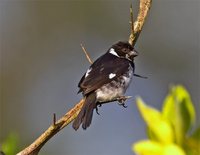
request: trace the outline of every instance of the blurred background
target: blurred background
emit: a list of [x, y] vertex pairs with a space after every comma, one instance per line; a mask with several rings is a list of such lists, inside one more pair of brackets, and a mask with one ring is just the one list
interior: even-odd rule
[[[20, 150], [31, 143], [45, 130], [52, 124], [53, 113], [56, 113], [57, 118], [61, 117], [81, 99], [81, 94], [77, 95], [78, 90], [77, 85], [81, 77], [89, 66], [88, 62], [80, 47], [80, 43], [83, 43], [93, 60], [104, 53], [111, 45], [120, 40], [127, 40], [130, 32], [129, 23], [130, 16], [129, 11], [130, 3], [133, 3], [135, 17], [139, 6], [139, 0], [73, 0], [37, 0], [33, 1], [25, 0], [0, 0], [0, 97], [0, 142], [3, 141], [10, 132], [16, 132], [20, 138]], [[126, 94], [134, 97], [127, 101], [128, 108], [125, 109], [114, 103], [102, 106], [99, 110], [100, 116], [94, 113], [92, 125], [85, 132], [81, 129], [74, 131], [70, 125], [60, 132], [47, 143], [42, 150], [40, 154], [47, 155], [119, 155], [123, 154], [130, 155], [134, 154], [131, 150], [132, 143], [138, 140], [146, 138], [146, 133], [145, 125], [139, 113], [134, 100], [135, 96], [139, 95], [150, 105], [160, 109], [163, 101], [168, 91], [170, 84], [183, 84], [190, 92], [197, 111], [197, 124], [200, 124], [200, 16], [200, 0], [153, 0], [152, 6], [140, 37], [137, 42], [136, 47], [140, 54], [135, 61], [137, 74], [148, 76], [148, 79], [134, 78]]]

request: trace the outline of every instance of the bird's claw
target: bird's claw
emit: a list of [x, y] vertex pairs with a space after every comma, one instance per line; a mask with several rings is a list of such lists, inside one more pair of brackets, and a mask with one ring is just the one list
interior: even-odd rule
[[96, 112], [99, 116], [100, 114], [98, 111], [98, 107], [96, 105], [96, 109], [95, 107], [96, 111]]
[[125, 108], [129, 107], [125, 105], [125, 103], [121, 104], [118, 104], [124, 107]]
[[117, 103], [125, 108], [129, 107], [125, 105], [125, 101], [133, 96], [121, 96], [117, 98], [117, 101], [120, 103]]
[[116, 99], [119, 103], [123, 104], [126, 100], [132, 97], [133, 96], [121, 96]]

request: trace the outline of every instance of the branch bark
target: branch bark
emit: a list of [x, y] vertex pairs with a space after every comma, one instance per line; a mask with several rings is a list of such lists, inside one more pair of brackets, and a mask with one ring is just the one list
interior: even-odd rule
[[152, 0], [140, 0], [140, 4], [139, 11], [137, 18], [138, 19], [134, 22], [132, 21], [134, 21], [133, 17], [133, 13], [132, 6], [130, 7], [131, 21], [131, 33], [129, 37], [129, 43], [134, 46], [141, 32], [146, 18], [149, 10], [151, 6]]
[[76, 118], [82, 107], [84, 103], [84, 99], [83, 99], [78, 103], [69, 111], [61, 118], [57, 121], [56, 122], [52, 122], [52, 125], [37, 139], [29, 146], [17, 154], [18, 155], [36, 155], [38, 154], [40, 150], [46, 142], [58, 132], [61, 130]]
[[[55, 121], [55, 115], [51, 126], [41, 135], [30, 145], [26, 148], [17, 154], [18, 155], [37, 155], [42, 147], [46, 144], [45, 143], [57, 133], [70, 123], [76, 118], [82, 107], [85, 99], [82, 99], [70, 110], [62, 117], [57, 121]], [[134, 46], [138, 38], [143, 26], [147, 15], [151, 5], [152, 0], [140, 0], [140, 7], [139, 12], [137, 18], [137, 19], [134, 23], [133, 17], [133, 13], [132, 6], [130, 7], [131, 23], [131, 33], [129, 37], [129, 43], [133, 45]], [[85, 53], [87, 58], [90, 63], [92, 63], [92, 61], [89, 56], [84, 47], [81, 45], [82, 48]]]
[[83, 51], [89, 63], [92, 64], [93, 62], [90, 57], [84, 46], [81, 44], [80, 44]]

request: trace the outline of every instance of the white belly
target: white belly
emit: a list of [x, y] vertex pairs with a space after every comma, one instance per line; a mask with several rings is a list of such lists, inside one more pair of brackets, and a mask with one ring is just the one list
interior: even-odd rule
[[120, 77], [120, 79], [117, 83], [117, 81], [111, 81], [111, 83], [109, 83], [96, 90], [97, 97], [97, 101], [100, 102], [106, 102], [114, 100], [119, 97], [124, 95], [124, 94], [130, 83], [132, 79], [133, 70], [131, 66], [130, 67], [130, 71], [128, 75]]
[[96, 91], [97, 95], [97, 101], [100, 102], [104, 102], [111, 101], [119, 97], [120, 96], [121, 96], [125, 93], [123, 89], [124, 88], [108, 88], [105, 86], [104, 86], [100, 89], [99, 89]]

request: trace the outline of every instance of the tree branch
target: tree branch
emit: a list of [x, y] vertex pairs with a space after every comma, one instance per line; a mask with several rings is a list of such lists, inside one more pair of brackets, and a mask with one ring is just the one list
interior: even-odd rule
[[66, 126], [72, 121], [76, 118], [82, 107], [84, 102], [84, 99], [83, 99], [78, 103], [69, 111], [61, 118], [50, 126], [44, 133], [29, 146], [17, 154], [18, 155], [37, 155], [40, 150], [46, 142], [58, 132]]
[[[43, 147], [45, 143], [57, 133], [70, 123], [76, 118], [82, 107], [84, 103], [85, 99], [83, 99], [78, 103], [62, 117], [57, 121], [56, 122], [56, 117], [54, 113], [53, 121], [52, 125], [41, 135], [30, 145], [26, 148], [17, 154], [18, 155], [37, 155], [42, 147]], [[149, 11], [152, 0], [140, 0], [140, 9], [137, 18], [137, 19], [134, 23], [133, 16], [132, 4], [130, 8], [131, 22], [131, 33], [129, 39], [129, 43], [133, 45], [134, 46], [138, 38], [144, 24], [148, 11]], [[83, 46], [81, 45], [82, 48], [89, 62], [92, 63], [92, 61], [89, 56], [87, 52]]]
[[84, 52], [87, 59], [90, 64], [94, 63], [93, 62], [90, 57], [84, 46], [81, 44], [80, 44], [83, 51]]
[[146, 17], [151, 6], [152, 0], [140, 0], [140, 5], [139, 12], [137, 18], [137, 19], [134, 23], [133, 15], [132, 4], [130, 8], [131, 22], [131, 33], [129, 37], [129, 43], [134, 46], [142, 30]]

